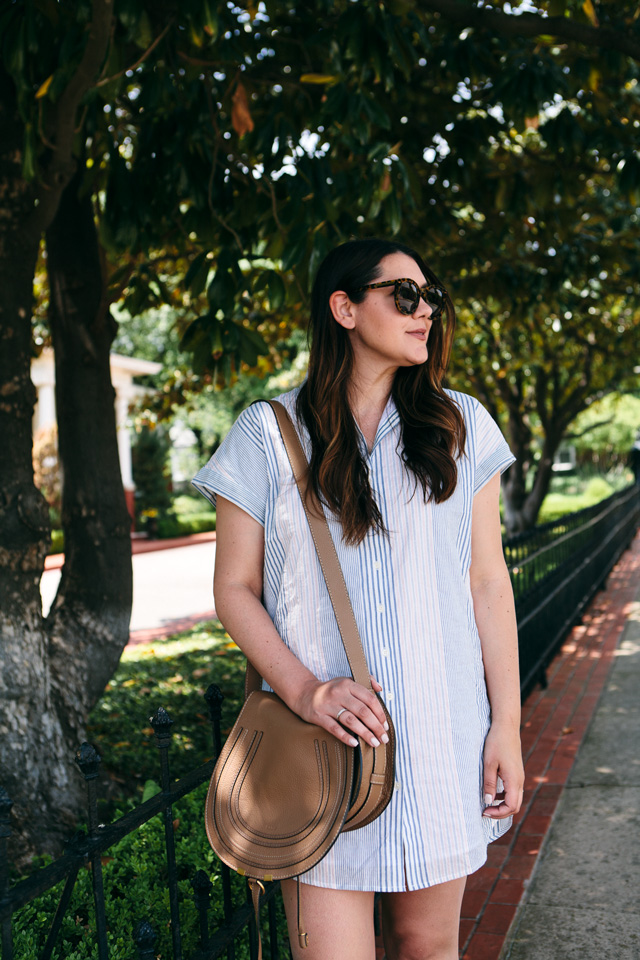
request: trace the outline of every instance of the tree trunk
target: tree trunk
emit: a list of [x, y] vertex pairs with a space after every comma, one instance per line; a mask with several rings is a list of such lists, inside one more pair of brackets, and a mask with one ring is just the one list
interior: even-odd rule
[[50, 539], [47, 505], [33, 483], [31, 422], [36, 394], [30, 378], [33, 279], [40, 241], [40, 230], [30, 231], [23, 226], [34, 206], [35, 188], [21, 177], [23, 128], [17, 114], [13, 85], [0, 68], [0, 195], [3, 199], [0, 220], [0, 450], [0, 764], [3, 785], [14, 801], [12, 854], [18, 862], [38, 846], [32, 841], [35, 833], [57, 839], [71, 828], [68, 798], [80, 777], [75, 773], [71, 777], [68, 750], [56, 711], [47, 659], [48, 639], [44, 630], [39, 584]]
[[[129, 520], [121, 482], [115, 428], [114, 393], [110, 380], [109, 352], [114, 326], [102, 299], [103, 287], [90, 199], [77, 199], [77, 178], [65, 189], [57, 215], [47, 235], [51, 293], [51, 324], [56, 356], [56, 391], [60, 454], [64, 470], [63, 515], [66, 549], [61, 585], [47, 622], [43, 622], [39, 584], [50, 539], [47, 505], [33, 483], [31, 428], [35, 391], [30, 379], [32, 285], [40, 238], [19, 229], [33, 196], [15, 169], [8, 171], [10, 148], [0, 159], [0, 185], [20, 184], [10, 197], [5, 189], [5, 216], [0, 227], [0, 421], [0, 761], [3, 785], [14, 802], [10, 854], [20, 867], [35, 853], [57, 852], [73, 830], [84, 796], [84, 786], [73, 761], [88, 715], [116, 667], [127, 638], [132, 596]], [[19, 167], [21, 131], [17, 130], [14, 152]]]
[[[65, 524], [68, 561], [61, 590], [46, 625], [43, 620], [39, 585], [50, 540], [49, 509], [33, 482], [32, 417], [36, 394], [30, 378], [33, 277], [43, 230], [52, 224], [62, 193], [77, 167], [73, 154], [79, 104], [102, 66], [111, 32], [112, 0], [94, 0], [83, 55], [54, 106], [45, 115], [47, 147], [38, 153], [39, 178], [27, 179], [22, 175], [25, 122], [18, 109], [15, 83], [0, 61], [0, 737], [1, 783], [13, 801], [10, 855], [21, 866], [35, 852], [55, 852], [72, 831], [84, 792], [73, 759], [87, 714], [112, 672], [127, 636], [131, 594], [130, 544], [115, 443], [113, 392], [109, 379], [110, 319], [85, 292], [92, 284], [99, 301], [102, 288], [93, 220], [88, 223], [86, 205], [79, 217], [67, 189], [64, 214], [58, 213], [51, 237], [73, 247], [62, 251], [52, 272], [57, 285], [53, 319], [60, 358], [57, 362], [60, 440], [67, 477]], [[61, 224], [61, 216], [75, 217], [72, 227]], [[77, 415], [82, 423], [78, 430], [69, 423]]]
[[88, 715], [115, 670], [128, 637], [132, 595], [130, 524], [121, 478], [117, 442], [113, 388], [110, 375], [110, 347], [117, 327], [109, 312], [101, 268], [91, 197], [80, 195], [81, 177], [79, 173], [64, 191], [57, 214], [46, 235], [50, 298], [50, 323], [55, 356], [59, 454], [63, 472], [62, 523], [65, 539], [65, 562], [59, 589], [47, 622], [52, 683], [56, 708], [70, 743], [76, 744]]
[[525, 481], [530, 460], [528, 442], [525, 450], [520, 450], [516, 441], [509, 437], [511, 447], [517, 460], [505, 475], [502, 484], [505, 528], [508, 536], [526, 531], [535, 526], [541, 506], [548, 492], [553, 474], [552, 467], [555, 453], [563, 439], [561, 434], [548, 434], [545, 438], [541, 457], [536, 466], [534, 481], [530, 491], [526, 491]]

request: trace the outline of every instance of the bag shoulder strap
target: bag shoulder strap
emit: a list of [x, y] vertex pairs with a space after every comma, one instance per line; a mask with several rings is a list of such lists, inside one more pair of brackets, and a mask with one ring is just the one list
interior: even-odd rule
[[[311, 486], [307, 483], [308, 463], [297, 433], [286, 408], [279, 401], [267, 401], [274, 410], [285, 448], [301, 498], [322, 571], [327, 587], [353, 678], [358, 683], [372, 690], [370, 675], [355, 618], [340, 564], [323, 508]], [[262, 685], [257, 670], [248, 662], [247, 669], [246, 694]]]

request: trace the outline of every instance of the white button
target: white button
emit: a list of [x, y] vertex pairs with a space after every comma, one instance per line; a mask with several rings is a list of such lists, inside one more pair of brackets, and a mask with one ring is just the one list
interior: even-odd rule
[[389, 656], [389, 651], [388, 647], [385, 647], [381, 649], [382, 656], [387, 657]]
[[384, 694], [384, 699], [387, 701], [393, 700], [394, 695], [392, 691]]
[[399, 781], [396, 781], [395, 784], [395, 790], [399, 791], [401, 789], [401, 785]]
[[375, 571], [380, 571], [381, 569], [381, 562], [377, 560], [375, 561], [374, 562], [373, 567]]
[[377, 604], [377, 609], [378, 613], [383, 613], [385, 608], [383, 602], [382, 604], [381, 602]]

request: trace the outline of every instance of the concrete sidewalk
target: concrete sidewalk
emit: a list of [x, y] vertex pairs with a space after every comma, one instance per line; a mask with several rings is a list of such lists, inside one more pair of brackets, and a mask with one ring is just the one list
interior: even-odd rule
[[[133, 572], [133, 602], [130, 629], [130, 643], [145, 642], [186, 629], [198, 622], [215, 617], [212, 588], [215, 559], [215, 532], [177, 539], [160, 541], [134, 541], [132, 562]], [[61, 560], [57, 555], [47, 566], [41, 580], [43, 612], [46, 616], [55, 597], [61, 574]]]
[[544, 844], [534, 876], [502, 956], [509, 960], [639, 960], [640, 948], [640, 590], [630, 610], [600, 702], [562, 796], [551, 830]]

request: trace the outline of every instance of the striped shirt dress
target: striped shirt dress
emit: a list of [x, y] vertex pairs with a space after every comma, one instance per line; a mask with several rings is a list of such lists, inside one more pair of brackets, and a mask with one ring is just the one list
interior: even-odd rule
[[[323, 860], [300, 878], [305, 882], [334, 889], [387, 892], [420, 889], [474, 873], [487, 859], [487, 844], [508, 831], [512, 821], [483, 818], [483, 744], [490, 725], [490, 709], [469, 581], [473, 495], [497, 472], [505, 470], [514, 459], [498, 427], [482, 405], [469, 395], [448, 391], [463, 413], [467, 434], [465, 454], [459, 459], [456, 492], [444, 503], [426, 503], [399, 458], [400, 418], [391, 397], [381, 418], [371, 453], [360, 436], [372, 488], [389, 536], [369, 532], [360, 546], [345, 546], [338, 521], [326, 513], [349, 593], [370, 671], [378, 680], [396, 731], [396, 784], [390, 803], [378, 819], [357, 831], [342, 834]], [[272, 409], [262, 402], [244, 410], [211, 460], [199, 472], [192, 483], [215, 505], [217, 493], [242, 508], [265, 528], [263, 601], [282, 640], [320, 680], [351, 674], [298, 492]], [[295, 421], [296, 389], [279, 397]], [[303, 445], [310, 455], [309, 435], [298, 425]]]

